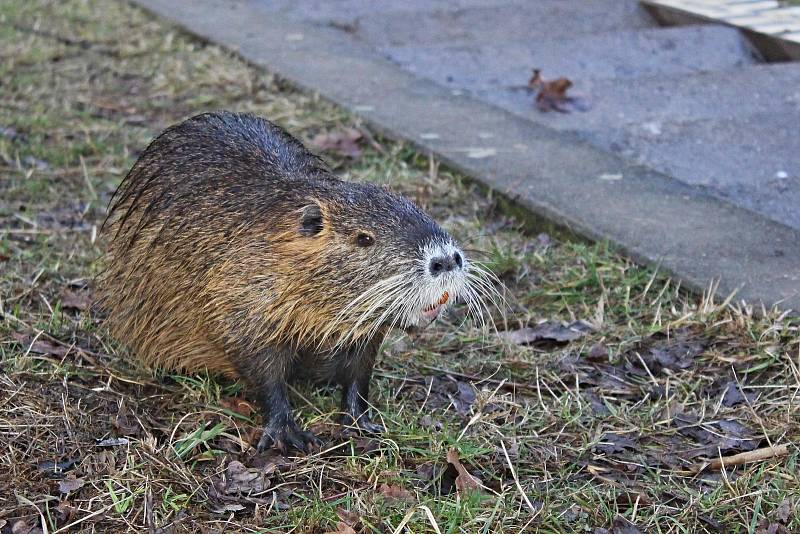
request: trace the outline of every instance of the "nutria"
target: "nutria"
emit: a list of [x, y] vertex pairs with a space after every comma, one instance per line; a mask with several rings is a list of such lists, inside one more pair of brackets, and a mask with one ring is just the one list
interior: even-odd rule
[[298, 375], [310, 375], [343, 385], [342, 410], [347, 423], [370, 433], [383, 428], [368, 419], [368, 385], [378, 349], [388, 329], [425, 326], [459, 298], [474, 312], [482, 302], [482, 269], [471, 264], [451, 237], [411, 202], [378, 186], [341, 181], [297, 140], [267, 120], [250, 115], [220, 112], [198, 115], [163, 131], [142, 153], [112, 198], [104, 231], [109, 241], [105, 270], [100, 278], [100, 299], [111, 333], [149, 364], [172, 369], [206, 369], [240, 377], [254, 393], [266, 424], [258, 449], [273, 446], [285, 452], [289, 446], [305, 451], [318, 440], [312, 433], [302, 431], [295, 421], [287, 396], [287, 380]]

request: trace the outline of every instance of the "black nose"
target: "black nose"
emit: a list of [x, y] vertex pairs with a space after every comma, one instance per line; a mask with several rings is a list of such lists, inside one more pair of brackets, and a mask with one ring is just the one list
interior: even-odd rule
[[436, 257], [430, 260], [429, 269], [430, 274], [435, 277], [444, 272], [449, 272], [457, 268], [461, 268], [463, 264], [463, 260], [460, 254], [457, 251], [452, 257], [444, 256]]

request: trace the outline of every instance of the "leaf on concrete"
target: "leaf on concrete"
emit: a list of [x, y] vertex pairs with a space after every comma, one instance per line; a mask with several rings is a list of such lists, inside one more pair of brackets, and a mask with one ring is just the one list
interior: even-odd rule
[[567, 78], [563, 77], [548, 81], [543, 79], [539, 69], [533, 69], [533, 73], [528, 83], [529, 90], [538, 90], [536, 97], [536, 105], [540, 112], [556, 111], [564, 113], [569, 113], [573, 111], [588, 111], [589, 106], [583, 99], [566, 95], [568, 91], [573, 85], [573, 82]]
[[447, 462], [455, 468], [458, 474], [455, 480], [455, 486], [458, 492], [466, 490], [477, 490], [481, 488], [481, 483], [476, 477], [469, 473], [460, 461], [458, 453], [455, 449], [452, 449], [447, 452], [446, 458]]
[[350, 127], [320, 133], [313, 137], [310, 142], [313, 146], [320, 150], [333, 153], [341, 156], [355, 159], [359, 157], [362, 152], [358, 142], [363, 138], [362, 132], [355, 128]]

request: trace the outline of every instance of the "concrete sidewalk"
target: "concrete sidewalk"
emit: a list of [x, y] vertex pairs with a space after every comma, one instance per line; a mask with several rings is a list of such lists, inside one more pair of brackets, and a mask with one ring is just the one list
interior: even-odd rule
[[[201, 36], [238, 51], [243, 57], [347, 108], [390, 137], [406, 139], [513, 200], [539, 218], [591, 239], [606, 239], [640, 261], [658, 264], [697, 290], [719, 278], [722, 296], [738, 288], [738, 298], [800, 310], [800, 187], [800, 138], [792, 125], [800, 124], [799, 67], [794, 64], [765, 65], [733, 29], [714, 26], [659, 29], [633, 1], [593, 0], [569, 3], [553, 0], [522, 4], [500, 0], [432, 0], [398, 4], [387, 0], [330, 2], [312, 1], [135, 0], [139, 4]], [[532, 68], [542, 66], [545, 78], [570, 76], [591, 105], [586, 113], [542, 113], [534, 109], [533, 96], [522, 89]]]

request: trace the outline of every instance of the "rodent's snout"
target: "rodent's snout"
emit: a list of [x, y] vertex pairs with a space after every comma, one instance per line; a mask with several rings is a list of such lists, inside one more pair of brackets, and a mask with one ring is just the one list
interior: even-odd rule
[[432, 258], [429, 263], [428, 268], [429, 273], [434, 277], [436, 277], [443, 273], [452, 271], [457, 269], [461, 269], [463, 265], [463, 259], [459, 251], [455, 251], [452, 255], [443, 255]]

